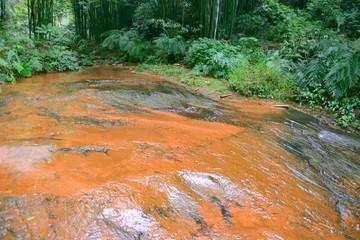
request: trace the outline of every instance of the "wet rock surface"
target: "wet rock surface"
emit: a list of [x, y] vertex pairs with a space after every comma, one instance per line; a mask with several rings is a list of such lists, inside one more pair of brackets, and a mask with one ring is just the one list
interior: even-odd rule
[[47, 74], [20, 81], [16, 84], [3, 87], [0, 96], [0, 239], [360, 239], [360, 137], [326, 127], [313, 118], [294, 110], [273, 108], [268, 103], [216, 101], [159, 77], [131, 73], [131, 69], [113, 67], [94, 67], [79, 72]]

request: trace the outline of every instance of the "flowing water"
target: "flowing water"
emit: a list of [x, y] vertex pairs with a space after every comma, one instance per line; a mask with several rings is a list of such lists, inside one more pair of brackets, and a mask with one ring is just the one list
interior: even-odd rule
[[79, 72], [47, 74], [21, 80], [16, 84], [3, 86], [0, 95], [0, 239], [360, 239], [360, 137], [329, 128], [311, 117], [295, 110], [276, 109], [269, 103], [241, 102], [210, 99], [163, 78], [132, 73], [131, 69], [116, 67], [94, 67]]

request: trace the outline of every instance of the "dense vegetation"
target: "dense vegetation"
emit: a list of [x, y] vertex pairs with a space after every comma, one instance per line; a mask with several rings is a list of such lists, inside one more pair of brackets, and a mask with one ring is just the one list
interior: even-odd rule
[[[244, 95], [285, 100], [292, 100], [337, 115], [336, 124], [347, 127], [359, 128], [360, 86], [360, 1], [354, 0], [179, 0], [0, 0], [0, 81], [14, 82], [17, 77], [29, 77], [35, 73], [78, 69], [80, 65], [92, 65], [89, 59], [104, 58], [109, 61], [147, 63], [141, 68], [151, 68], [151, 64], [170, 64], [179, 63], [192, 71], [186, 74], [197, 81], [186, 80], [189, 84], [205, 80], [200, 76], [212, 76], [223, 80], [228, 87]], [[180, 69], [179, 75], [185, 74]]]

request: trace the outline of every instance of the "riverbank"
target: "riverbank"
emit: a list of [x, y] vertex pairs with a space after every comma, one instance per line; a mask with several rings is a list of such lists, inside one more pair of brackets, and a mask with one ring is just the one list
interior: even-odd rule
[[[225, 98], [229, 100], [242, 101], [249, 101], [270, 102], [274, 104], [274, 106], [289, 107], [306, 113], [318, 119], [322, 123], [334, 128], [342, 130], [360, 135], [360, 127], [355, 124], [346, 128], [339, 126], [338, 122], [337, 113], [331, 113], [326, 111], [319, 106], [311, 106], [308, 104], [302, 104], [286, 98], [279, 99], [271, 97], [272, 98], [262, 98], [250, 96], [245, 96], [235, 91], [231, 88], [226, 80], [218, 79], [211, 77], [200, 76], [191, 71], [191, 70], [180, 64], [168, 65], [170, 64], [141, 64], [135, 67], [136, 72], [143, 73], [152, 74], [166, 77], [186, 85], [192, 89], [192, 91], [199, 92], [214, 99], [218, 99]], [[355, 113], [356, 121], [360, 121], [360, 108]]]
[[[307, 100], [302, 103], [300, 101], [296, 102], [294, 97], [290, 98], [281, 96], [279, 98], [272, 96], [266, 98], [262, 98], [254, 96], [245, 96], [236, 91], [229, 85], [228, 81], [208, 76], [204, 76], [198, 75], [188, 68], [181, 64], [140, 64], [122, 63], [111, 58], [98, 57], [93, 60], [91, 65], [96, 66], [108, 65], [117, 66], [127, 66], [135, 69], [136, 72], [156, 75], [165, 77], [188, 86], [192, 91], [201, 93], [213, 99], [219, 99], [226, 98], [227, 100], [242, 101], [269, 102], [277, 106], [293, 108], [308, 114], [318, 119], [321, 123], [340, 130], [353, 133], [360, 135], [360, 109], [355, 110], [353, 114], [355, 117], [355, 121], [353, 121], [346, 127], [341, 123], [347, 121], [348, 115], [344, 115], [340, 110], [331, 112], [327, 111], [321, 106], [311, 103]], [[0, 83], [0, 93], [1, 91], [1, 87], [6, 83]]]

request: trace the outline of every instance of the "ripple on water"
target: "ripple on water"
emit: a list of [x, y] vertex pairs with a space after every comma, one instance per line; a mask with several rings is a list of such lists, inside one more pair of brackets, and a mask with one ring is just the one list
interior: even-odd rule
[[360, 238], [359, 213], [359, 137], [332, 130], [320, 124], [315, 119], [293, 110], [277, 110], [267, 103], [216, 101], [171, 82], [149, 75], [134, 74], [128, 69], [108, 68], [89, 68], [81, 72], [42, 75], [3, 87], [0, 100], [0, 239], [26, 238], [65, 239], [316, 239], [327, 238], [331, 239]]

